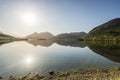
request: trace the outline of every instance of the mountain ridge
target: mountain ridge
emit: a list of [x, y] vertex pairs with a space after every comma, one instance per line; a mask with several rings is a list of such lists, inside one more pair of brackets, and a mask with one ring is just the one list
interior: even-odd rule
[[35, 32], [31, 34], [27, 36], [26, 35], [26, 39], [51, 39], [55, 36], [49, 32], [43, 32], [39, 33]]
[[120, 37], [119, 39], [120, 35], [120, 18], [116, 18], [114, 19], [113, 19], [105, 23], [94, 28], [90, 31], [89, 32], [84, 38], [84, 40], [89, 41], [87, 40], [94, 41], [102, 41], [107, 42], [116, 41], [120, 41]]
[[70, 33], [62, 33], [55, 36], [55, 39], [78, 39], [82, 37], [88, 33], [82, 32], [72, 32]]
[[103, 33], [105, 31], [110, 30], [108, 31], [113, 31], [113, 29], [114, 29], [118, 28], [116, 29], [120, 28], [120, 18], [116, 18], [114, 19], [113, 19], [105, 23], [94, 28], [90, 31], [89, 30], [89, 34], [93, 34], [96, 33], [94, 34]]
[[16, 37], [10, 36], [12, 35], [5, 34], [2, 32], [0, 32], [0, 39], [14, 39]]

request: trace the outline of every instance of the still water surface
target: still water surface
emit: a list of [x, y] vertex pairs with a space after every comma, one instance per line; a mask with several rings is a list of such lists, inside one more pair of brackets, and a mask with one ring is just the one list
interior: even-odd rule
[[[71, 42], [69, 43], [55, 43], [48, 41], [27, 41], [29, 42], [23, 41], [19, 41], [17, 42], [13, 42], [4, 44], [0, 46], [0, 76], [7, 77], [11, 74], [19, 75], [23, 75], [32, 72], [39, 72], [44, 74], [48, 71], [50, 70], [61, 71], [73, 69], [79, 68], [94, 67], [111, 67], [116, 65], [120, 65], [119, 61], [118, 59], [120, 58], [117, 54], [117, 60], [116, 62], [116, 57], [112, 58], [111, 55], [107, 54], [104, 56], [100, 55], [101, 51], [97, 50], [98, 51], [92, 50], [83, 44], [81, 43], [76, 43], [72, 44]], [[98, 52], [98, 53], [95, 52], [99, 51]]]

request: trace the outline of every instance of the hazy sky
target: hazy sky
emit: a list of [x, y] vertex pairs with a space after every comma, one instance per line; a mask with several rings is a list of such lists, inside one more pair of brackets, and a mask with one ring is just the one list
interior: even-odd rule
[[88, 32], [93, 28], [111, 19], [115, 18], [120, 17], [120, 0], [0, 0], [0, 31], [5, 33], [10, 34], [17, 36], [21, 36], [33, 33], [34, 32], [44, 32], [48, 31], [56, 35], [56, 34], [66, 32], [78, 32], [83, 31]]

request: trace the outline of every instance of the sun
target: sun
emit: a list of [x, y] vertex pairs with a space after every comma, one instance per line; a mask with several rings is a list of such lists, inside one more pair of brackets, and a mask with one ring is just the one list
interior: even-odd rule
[[28, 12], [23, 14], [22, 14], [21, 18], [22, 16], [22, 21], [27, 25], [32, 26], [36, 25], [37, 21], [36, 15], [34, 13]]

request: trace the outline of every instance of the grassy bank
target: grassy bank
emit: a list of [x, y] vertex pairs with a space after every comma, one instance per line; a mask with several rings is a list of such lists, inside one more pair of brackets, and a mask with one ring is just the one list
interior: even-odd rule
[[28, 40], [26, 39], [14, 38], [0, 38], [0, 43], [6, 43], [16, 41]]
[[93, 68], [87, 69], [79, 69], [63, 72], [57, 72], [51, 71], [47, 72], [50, 74], [46, 75], [37, 74], [33, 73], [35, 74], [30, 73], [26, 75], [21, 77], [17, 77], [11, 76], [10, 75], [9, 80], [120, 80], [120, 68], [116, 66], [112, 68], [102, 69], [97, 69]]
[[84, 42], [85, 41], [90, 41], [94, 42], [92, 41], [97, 42], [109, 42], [107, 43], [112, 42], [120, 42], [120, 36], [112, 35], [108, 34], [110, 35], [105, 34], [107, 35], [103, 34], [99, 34], [101, 35], [94, 34], [94, 35], [89, 34], [83, 37]]

